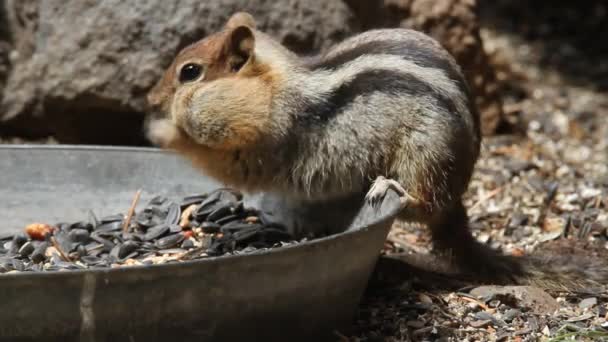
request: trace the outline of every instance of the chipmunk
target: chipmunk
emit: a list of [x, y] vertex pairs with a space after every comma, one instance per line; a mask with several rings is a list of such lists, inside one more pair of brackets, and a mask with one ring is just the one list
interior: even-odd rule
[[457, 267], [492, 281], [521, 279], [535, 272], [523, 259], [502, 255], [479, 243], [469, 231], [467, 212], [462, 202], [480, 152], [481, 141], [479, 116], [466, 81], [453, 57], [434, 39], [420, 32], [407, 29], [375, 29], [348, 38], [320, 56], [302, 59], [266, 34], [257, 30], [254, 18], [248, 13], [240, 12], [233, 15], [221, 30], [183, 49], [177, 56], [148, 96], [148, 103], [163, 114], [149, 122], [147, 133], [153, 143], [182, 154], [205, 173], [227, 185], [249, 192], [269, 192], [304, 203], [320, 203], [358, 198], [376, 203], [392, 188], [404, 199], [404, 208], [398, 219], [429, 226], [435, 250], [451, 257]]

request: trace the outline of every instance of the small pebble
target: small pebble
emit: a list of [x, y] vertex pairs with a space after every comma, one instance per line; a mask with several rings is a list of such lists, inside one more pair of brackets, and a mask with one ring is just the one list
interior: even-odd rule
[[517, 309], [509, 309], [503, 314], [502, 319], [507, 322], [511, 322], [514, 318], [518, 317], [521, 315], [521, 311]]
[[579, 304], [579, 308], [584, 309], [590, 308], [596, 305], [597, 303], [597, 298], [593, 297], [589, 298], [587, 298], [582, 300]]

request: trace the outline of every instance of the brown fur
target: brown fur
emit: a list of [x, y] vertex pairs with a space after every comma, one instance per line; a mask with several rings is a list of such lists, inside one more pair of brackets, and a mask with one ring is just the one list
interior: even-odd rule
[[[399, 30], [374, 31], [350, 38], [322, 57], [302, 60], [261, 32], [255, 30], [255, 23], [249, 14], [238, 13], [229, 20], [222, 31], [211, 35], [181, 51], [148, 96], [149, 103], [164, 114], [164, 118], [150, 122], [149, 136], [156, 144], [176, 151], [187, 157], [197, 167], [226, 185], [250, 192], [275, 192], [286, 198], [318, 203], [328, 201], [340, 203], [341, 199], [363, 197], [376, 177], [383, 176], [396, 180], [414, 199], [399, 217], [403, 220], [429, 226], [436, 249], [456, 262], [455, 266], [488, 281], [512, 282], [530, 275], [548, 274], [532, 263], [504, 256], [477, 242], [469, 231], [467, 214], [462, 202], [462, 195], [467, 189], [480, 148], [479, 116], [464, 78], [451, 56], [429, 37], [415, 31]], [[179, 79], [180, 68], [190, 62], [204, 66], [204, 75], [199, 79], [181, 85]], [[371, 52], [351, 59], [343, 57], [363, 46]], [[340, 68], [331, 70], [332, 59]]]

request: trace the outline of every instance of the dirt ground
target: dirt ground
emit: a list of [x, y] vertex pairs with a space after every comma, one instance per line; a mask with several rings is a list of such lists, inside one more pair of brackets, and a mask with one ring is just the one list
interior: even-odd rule
[[[505, 81], [504, 89], [505, 107], [519, 133], [485, 139], [481, 158], [466, 198], [475, 236], [481, 241], [508, 254], [537, 253], [572, 254], [600, 262], [608, 261], [608, 77], [608, 45], [597, 40], [607, 32], [607, 6], [598, 1], [589, 3], [589, 8], [575, 10], [560, 2], [539, 1], [523, 9], [514, 2], [498, 1], [483, 7], [485, 46], [500, 67], [499, 78]], [[554, 288], [544, 291], [529, 287], [455, 288], [440, 280], [419, 275], [413, 272], [406, 281], [371, 286], [357, 317], [358, 332], [349, 337], [337, 335], [345, 341], [608, 341], [608, 288], [603, 284], [590, 288]], [[425, 231], [415, 227], [394, 226], [384, 252], [390, 254], [406, 251], [421, 254], [429, 252], [429, 237]], [[399, 266], [389, 264], [385, 273], [395, 272]]]

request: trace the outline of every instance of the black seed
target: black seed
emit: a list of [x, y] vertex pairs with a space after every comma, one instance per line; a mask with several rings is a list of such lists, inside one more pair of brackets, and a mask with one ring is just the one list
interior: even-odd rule
[[208, 195], [206, 199], [205, 199], [201, 202], [201, 206], [206, 206], [212, 204], [213, 204], [219, 201], [221, 193], [218, 191], [213, 191]]
[[82, 262], [90, 266], [92, 266], [99, 265], [102, 261], [102, 259], [98, 257], [92, 256], [83, 256], [81, 259]]
[[76, 247], [76, 252], [78, 256], [78, 258], [80, 258], [87, 255], [88, 254], [86, 246], [82, 244], [79, 244], [77, 248]]
[[200, 194], [196, 195], [192, 195], [185, 197], [181, 200], [179, 204], [182, 210], [189, 206], [193, 204], [197, 204], [200, 203], [207, 198], [207, 194]]
[[253, 228], [251, 227], [259, 228], [264, 227], [260, 224], [252, 224], [244, 222], [238, 221], [233, 221], [226, 224], [221, 227], [221, 231], [224, 233], [233, 233], [243, 229]]
[[182, 230], [183, 230], [181, 226], [177, 224], [173, 224], [169, 226], [169, 232], [173, 234], [176, 233], [182, 232]]
[[133, 259], [135, 258], [140, 254], [136, 251], [133, 252], [123, 258], [123, 259], [127, 260], [125, 259]]
[[95, 232], [109, 232], [118, 231], [122, 229], [123, 228], [123, 224], [122, 219], [119, 221], [113, 221], [101, 224], [95, 230]]
[[139, 242], [142, 242], [145, 235], [146, 234], [138, 233], [132, 233], [131, 232], [130, 237], [133, 241]]
[[216, 209], [207, 216], [207, 220], [212, 221], [216, 221], [232, 213], [230, 204], [226, 202], [226, 205], [221, 206]]
[[165, 223], [169, 224], [170, 225], [179, 223], [181, 216], [181, 209], [179, 204], [175, 203], [170, 203], [168, 213], [165, 219]]
[[71, 224], [68, 229], [70, 230], [77, 229], [89, 230], [93, 230], [93, 225], [88, 222], [82, 221], [78, 222], [76, 222]]
[[26, 235], [22, 233], [21, 233], [14, 236], [12, 242], [12, 247], [16, 249], [17, 250], [24, 244], [28, 241], [28, 239]]
[[146, 233], [143, 238], [144, 241], [148, 241], [157, 239], [160, 237], [165, 235], [169, 230], [170, 229], [168, 225], [164, 223], [148, 229]]
[[188, 250], [193, 248], [195, 247], [194, 242], [190, 239], [186, 239], [188, 240], [184, 240], [181, 245], [181, 248], [184, 249]]
[[30, 258], [34, 263], [38, 263], [44, 261], [46, 258], [45, 254], [47, 247], [48, 249], [49, 243], [45, 241], [38, 243], [34, 250], [30, 257]]
[[150, 207], [145, 209], [140, 213], [136, 215], [135, 222], [140, 226], [145, 228], [155, 226], [159, 224], [163, 223], [167, 215], [168, 214], [161, 209], [156, 207]]
[[68, 235], [71, 241], [75, 242], [86, 243], [89, 239], [89, 235], [90, 237], [89, 231], [86, 229], [77, 228], [71, 230]]
[[23, 257], [27, 257], [28, 256], [33, 252], [35, 248], [34, 244], [30, 241], [29, 241], [24, 244], [23, 244], [19, 250], [19, 254]]
[[91, 237], [93, 240], [99, 243], [103, 244], [104, 248], [102, 250], [105, 252], [110, 252], [115, 246], [115, 244], [111, 241], [102, 237], [101, 237], [94, 234]]
[[71, 252], [78, 246], [76, 245], [71, 242], [67, 232], [63, 231], [57, 231], [54, 236], [57, 242], [62, 250], [67, 253]]
[[239, 192], [229, 188], [221, 188], [214, 191], [215, 194], [216, 192], [219, 196], [218, 198], [223, 201], [237, 202], [242, 200], [242, 194]]
[[204, 233], [212, 234], [220, 231], [220, 225], [216, 223], [208, 221], [206, 221], [202, 223], [200, 227]]
[[164, 249], [171, 248], [178, 245], [179, 244], [184, 240], [185, 236], [182, 234], [173, 234], [175, 235], [170, 235], [160, 239], [155, 242], [155, 246], [160, 249]]
[[204, 221], [209, 214], [216, 210], [218, 206], [218, 202], [217, 200], [213, 201], [206, 201], [200, 204], [198, 208], [195, 209], [191, 215], [192, 215], [193, 218], [197, 220]]
[[127, 241], [121, 245], [118, 254], [118, 258], [122, 259], [126, 257], [133, 252], [139, 247], [139, 244], [133, 241]]
[[114, 215], [106, 216], [100, 219], [100, 224], [103, 225], [109, 223], [118, 222], [122, 222], [124, 219], [124, 215], [122, 214], [116, 214]]
[[258, 233], [260, 232], [261, 228], [257, 227], [250, 227], [252, 228], [248, 228], [242, 229], [234, 233], [233, 236], [234, 240], [242, 244], [247, 242], [251, 239], [255, 238]]
[[132, 232], [126, 232], [122, 231], [119, 237], [123, 241], [130, 240], [134, 240], [134, 241], [138, 239], [138, 237], [135, 237], [139, 234]]
[[115, 261], [119, 260], [119, 254], [121, 246], [122, 245], [118, 244], [114, 246], [110, 252], [109, 255], [110, 260]]

